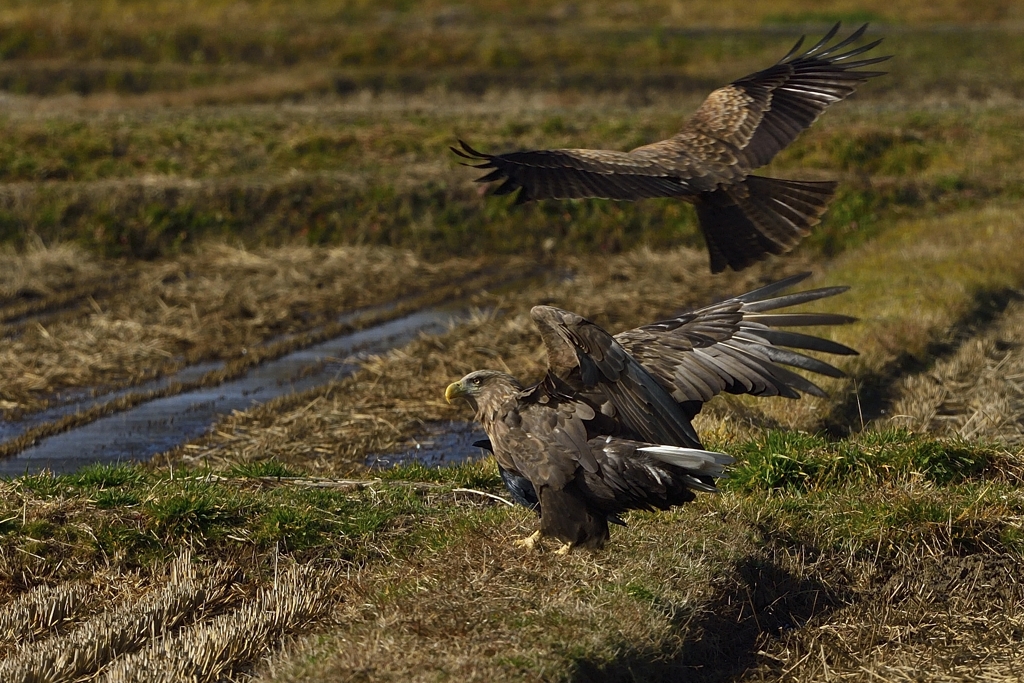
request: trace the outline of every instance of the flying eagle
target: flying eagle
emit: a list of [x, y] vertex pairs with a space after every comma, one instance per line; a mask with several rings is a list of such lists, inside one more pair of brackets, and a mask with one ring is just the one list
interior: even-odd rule
[[493, 192], [499, 196], [520, 190], [515, 203], [539, 199], [598, 198], [629, 200], [656, 197], [679, 197], [693, 203], [709, 250], [711, 271], [716, 274], [728, 266], [738, 271], [771, 254], [788, 253], [819, 221], [834, 193], [835, 183], [784, 180], [751, 175], [751, 171], [764, 165], [789, 144], [830, 105], [848, 97], [860, 83], [886, 72], [854, 70], [890, 59], [885, 56], [850, 61], [877, 46], [882, 40], [844, 51], [864, 34], [867, 24], [833, 46], [826, 45], [840, 29], [838, 23], [816, 45], [798, 55], [803, 39], [776, 65], [714, 90], [674, 137], [626, 152], [582, 149], [535, 150], [494, 155], [478, 152], [460, 139], [460, 149], [451, 148], [456, 155], [478, 163], [473, 167], [492, 170], [477, 182], [505, 181]]
[[836, 367], [791, 349], [849, 355], [857, 352], [836, 342], [775, 327], [844, 324], [855, 319], [838, 314], [771, 312], [835, 295], [847, 290], [839, 286], [779, 295], [809, 275], [804, 273], [681, 316], [612, 335], [579, 315], [549, 306], [536, 306], [530, 311], [548, 354], [548, 371], [541, 382], [528, 388], [508, 374], [487, 370], [474, 371], [446, 388], [445, 399], [466, 398], [485, 432], [507, 486], [517, 501], [537, 509], [541, 517], [540, 531], [520, 543], [531, 547], [544, 535], [563, 541], [562, 553], [576, 546], [600, 548], [609, 537], [608, 522], [621, 523], [620, 514], [631, 509], [665, 509], [693, 500], [696, 491], [715, 492], [715, 480], [733, 460], [727, 455], [704, 450], [691, 422], [704, 403], [720, 392], [798, 398], [802, 393], [825, 396], [817, 385], [784, 365], [832, 377], [844, 376]]

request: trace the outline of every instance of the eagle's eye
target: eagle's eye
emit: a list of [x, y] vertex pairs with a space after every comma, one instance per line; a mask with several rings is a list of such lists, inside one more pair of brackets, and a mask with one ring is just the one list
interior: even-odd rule
[[481, 379], [479, 377], [471, 379], [471, 383], [472, 385], [478, 387], [481, 385]]

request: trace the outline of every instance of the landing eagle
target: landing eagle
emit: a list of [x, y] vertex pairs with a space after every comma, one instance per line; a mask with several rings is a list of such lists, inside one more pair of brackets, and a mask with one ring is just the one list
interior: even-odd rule
[[528, 388], [510, 375], [485, 369], [473, 372], [446, 387], [446, 400], [466, 399], [486, 433], [504, 480], [518, 501], [536, 508], [541, 516], [539, 532], [522, 542], [531, 547], [542, 535], [560, 539], [563, 553], [575, 546], [599, 548], [609, 539], [608, 522], [621, 523], [620, 515], [629, 509], [666, 509], [693, 500], [697, 491], [713, 492], [731, 457], [705, 450], [690, 421], [705, 403], [720, 392], [798, 398], [802, 393], [825, 396], [821, 388], [784, 365], [835, 378], [843, 373], [828, 363], [792, 350], [798, 349], [845, 355], [857, 352], [836, 342], [776, 327], [845, 324], [855, 319], [838, 314], [771, 312], [846, 292], [842, 286], [779, 295], [809, 275], [804, 273], [678, 317], [612, 335], [579, 315], [549, 306], [536, 306], [530, 311], [548, 354], [548, 371], [541, 382]]
[[852, 60], [876, 47], [882, 40], [846, 50], [865, 33], [866, 25], [832, 46], [827, 46], [841, 27], [837, 23], [816, 45], [799, 54], [803, 38], [774, 66], [744, 77], [712, 92], [676, 136], [626, 152], [584, 149], [533, 150], [494, 155], [480, 152], [461, 140], [453, 152], [479, 168], [491, 170], [477, 182], [505, 181], [493, 193], [503, 195], [519, 190], [516, 203], [540, 199], [597, 198], [628, 200], [657, 197], [678, 197], [693, 203], [709, 250], [711, 271], [717, 273], [729, 267], [739, 271], [768, 255], [789, 252], [819, 221], [834, 193], [836, 183], [782, 180], [751, 175], [752, 170], [764, 166], [822, 114], [829, 105], [847, 98], [861, 83], [886, 72], [856, 70], [891, 58], [887, 56]]

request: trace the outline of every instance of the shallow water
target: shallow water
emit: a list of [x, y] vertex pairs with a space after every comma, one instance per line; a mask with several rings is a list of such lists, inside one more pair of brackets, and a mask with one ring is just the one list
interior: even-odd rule
[[472, 444], [487, 437], [478, 424], [464, 421], [444, 421], [425, 424], [423, 431], [414, 438], [411, 447], [403, 451], [389, 454], [372, 454], [366, 458], [365, 463], [370, 468], [383, 468], [414, 463], [418, 462], [430, 467], [457, 465], [483, 456], [487, 452]]
[[[201, 436], [222, 416], [236, 410], [244, 410], [282, 395], [306, 390], [352, 373], [358, 368], [352, 356], [381, 353], [409, 342], [421, 333], [440, 333], [469, 314], [463, 306], [441, 306], [423, 310], [373, 327], [340, 336], [255, 367], [242, 377], [221, 384], [147, 402], [129, 410], [107, 416], [73, 430], [44, 439], [13, 457], [0, 461], [0, 476], [16, 476], [48, 469], [56, 473], [70, 472], [92, 463], [113, 463], [144, 460]], [[158, 381], [181, 381], [181, 373]], [[110, 396], [91, 400], [111, 400]]]
[[221, 369], [226, 365], [223, 361], [209, 361], [184, 368], [178, 372], [130, 387], [94, 395], [91, 389], [64, 392], [55, 396], [53, 400], [54, 405], [44, 410], [27, 415], [21, 419], [13, 421], [0, 421], [0, 442], [7, 441], [17, 438], [32, 428], [102, 405], [128, 394], [141, 393], [162, 389], [175, 382], [187, 383], [201, 379], [206, 373]]
[[[129, 394], [140, 394], [163, 389], [174, 383], [186, 384], [200, 380], [207, 373], [223, 369], [226, 365], [226, 361], [207, 361], [185, 367], [174, 373], [133, 386], [106, 392], [91, 389], [68, 390], [53, 396], [50, 408], [29, 414], [18, 420], [0, 420], [0, 442], [9, 441], [19, 437], [31, 429], [105, 404]], [[348, 324], [363, 316], [382, 314], [394, 310], [404, 299], [381, 305], [364, 307], [346, 312], [335, 319], [337, 323]], [[310, 332], [274, 336], [258, 344], [255, 348], [266, 347], [297, 338]]]

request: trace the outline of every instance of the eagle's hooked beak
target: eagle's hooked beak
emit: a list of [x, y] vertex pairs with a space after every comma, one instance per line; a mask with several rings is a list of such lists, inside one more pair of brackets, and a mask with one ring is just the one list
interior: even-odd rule
[[461, 381], [457, 381], [448, 385], [445, 391], [445, 399], [450, 405], [454, 399], [464, 396], [466, 392]]

